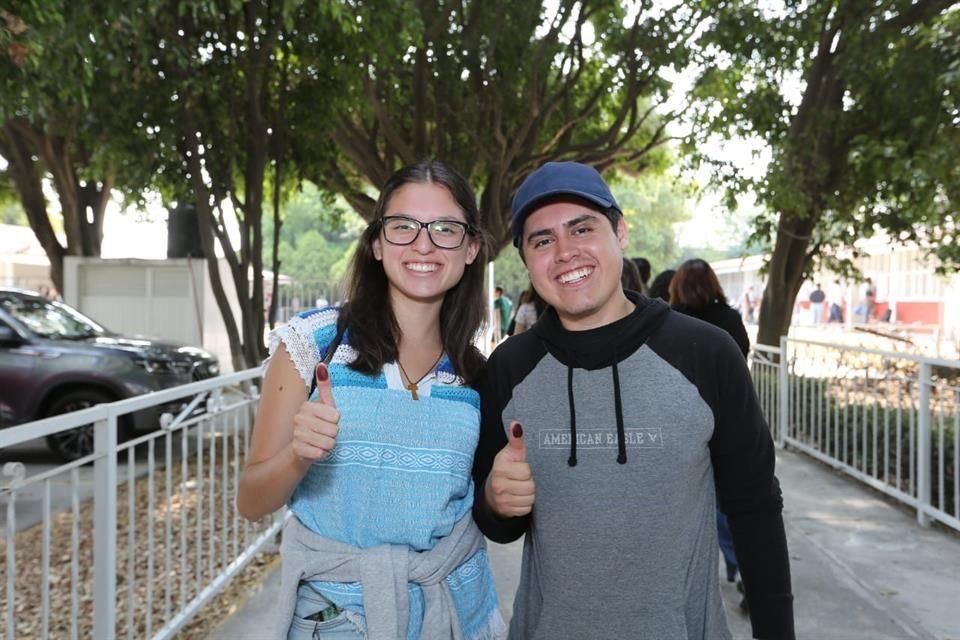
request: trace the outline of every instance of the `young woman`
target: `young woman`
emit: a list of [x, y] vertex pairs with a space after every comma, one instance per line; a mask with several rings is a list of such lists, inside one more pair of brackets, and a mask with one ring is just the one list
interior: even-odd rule
[[[674, 309], [714, 325], [728, 333], [737, 344], [746, 359], [750, 348], [749, 338], [740, 314], [729, 305], [722, 287], [714, 271], [706, 261], [697, 258], [685, 261], [671, 278], [669, 286], [669, 302]], [[734, 582], [737, 578], [739, 567], [726, 515], [717, 509], [718, 542], [725, 562], [727, 581]], [[748, 610], [748, 602], [745, 595], [740, 602], [741, 609]]]
[[280, 638], [499, 638], [505, 635], [484, 540], [470, 517], [473, 494], [470, 472], [479, 429], [479, 396], [471, 386], [484, 360], [472, 343], [486, 311], [482, 294], [486, 254], [475, 197], [467, 182], [447, 164], [425, 161], [399, 170], [384, 185], [371, 223], [359, 240], [345, 306], [305, 312], [271, 334], [262, 394], [248, 458], [240, 480], [238, 509], [252, 520], [288, 505], [293, 514], [284, 530], [282, 549], [282, 594], [277, 606], [282, 628]]
[[514, 330], [513, 334], [518, 334], [531, 328], [543, 311], [545, 306], [542, 300], [531, 285], [527, 289], [523, 291], [518, 299], [518, 306], [514, 316]]
[[670, 280], [668, 297], [670, 305], [676, 310], [714, 325], [726, 331], [734, 339], [746, 359], [750, 349], [749, 338], [740, 315], [729, 304], [718, 278], [708, 262], [698, 258], [694, 258], [686, 261], [679, 267]]

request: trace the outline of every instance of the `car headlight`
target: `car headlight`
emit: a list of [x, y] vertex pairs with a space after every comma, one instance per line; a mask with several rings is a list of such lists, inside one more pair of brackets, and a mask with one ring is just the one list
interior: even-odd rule
[[219, 366], [217, 362], [201, 362], [195, 366], [193, 374], [194, 379], [198, 380], [210, 378], [218, 376], [220, 372]]

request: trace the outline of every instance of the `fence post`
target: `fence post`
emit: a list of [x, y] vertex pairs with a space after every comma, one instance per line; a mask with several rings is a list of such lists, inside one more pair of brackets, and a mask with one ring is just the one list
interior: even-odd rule
[[918, 503], [917, 520], [920, 525], [926, 527], [930, 527], [930, 518], [924, 510], [931, 502], [931, 409], [930, 405], [931, 397], [932, 375], [930, 362], [921, 361], [919, 372], [918, 436], [917, 451], [917, 493]]
[[779, 447], [785, 447], [786, 436], [786, 432], [789, 422], [789, 377], [787, 353], [787, 336], [781, 336], [780, 341], [779, 368], [779, 409], [778, 424], [776, 441]]
[[93, 638], [108, 640], [115, 637], [116, 607], [116, 579], [117, 471], [117, 416], [110, 410], [104, 419], [98, 420], [94, 426], [94, 449], [96, 456], [94, 463], [94, 569], [93, 573], [94, 587]]

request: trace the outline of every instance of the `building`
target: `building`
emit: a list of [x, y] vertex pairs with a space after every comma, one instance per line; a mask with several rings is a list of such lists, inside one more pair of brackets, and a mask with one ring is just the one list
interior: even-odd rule
[[52, 287], [48, 258], [31, 228], [12, 225], [0, 225], [0, 286], [15, 287], [33, 290], [38, 290], [42, 287]]
[[[926, 256], [922, 249], [910, 246], [891, 245], [882, 240], [875, 239], [862, 245], [864, 255], [853, 261], [865, 277], [869, 277], [876, 288], [876, 306], [873, 320], [886, 321], [897, 326], [938, 331], [954, 340], [960, 337], [960, 274], [941, 276], [936, 274], [936, 260]], [[766, 286], [766, 277], [760, 272], [766, 257], [760, 255], [719, 261], [711, 263], [730, 301], [737, 301], [746, 287], [752, 285], [759, 296]], [[807, 297], [818, 281], [827, 292], [836, 280], [841, 280], [841, 288], [844, 292], [842, 304], [845, 322], [851, 325], [863, 317], [855, 313], [863, 302], [862, 282], [846, 282], [828, 271], [816, 275], [803, 285], [797, 297], [795, 309], [795, 324], [812, 324]]]

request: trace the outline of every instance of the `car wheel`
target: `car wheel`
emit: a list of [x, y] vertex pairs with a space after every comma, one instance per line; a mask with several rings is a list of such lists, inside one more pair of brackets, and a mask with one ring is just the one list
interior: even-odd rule
[[[56, 455], [66, 462], [72, 461], [91, 454], [94, 449], [94, 425], [91, 423], [77, 428], [49, 435], [46, 439], [48, 445]], [[54, 398], [45, 411], [45, 417], [64, 414], [87, 408], [101, 403], [113, 401], [115, 398], [102, 391], [90, 389], [67, 392], [61, 396]]]

